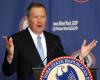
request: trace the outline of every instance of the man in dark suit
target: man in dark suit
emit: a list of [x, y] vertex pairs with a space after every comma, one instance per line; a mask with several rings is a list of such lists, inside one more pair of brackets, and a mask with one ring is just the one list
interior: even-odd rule
[[[8, 76], [12, 74], [16, 71], [17, 71], [17, 79], [20, 80], [25, 80], [25, 77], [26, 75], [31, 73], [32, 71], [32, 67], [43, 67], [49, 62], [54, 59], [58, 57], [65, 56], [67, 55], [63, 52], [63, 48], [61, 44], [60, 38], [57, 36], [48, 32], [44, 31], [45, 30], [46, 20], [47, 15], [46, 8], [40, 3], [31, 3], [27, 9], [27, 19], [29, 26], [28, 28], [20, 32], [13, 35], [7, 39], [7, 37], [3, 36], [4, 39], [6, 43], [6, 49], [7, 47], [5, 58], [2, 67], [3, 71], [6, 76]], [[79, 59], [82, 60], [88, 55], [92, 48], [96, 45], [97, 41], [93, 40], [89, 45], [85, 46], [86, 42], [86, 40], [84, 40], [84, 41], [81, 48], [81, 54], [79, 55]], [[42, 51], [39, 52], [38, 47], [39, 47], [38, 44], [39, 41], [37, 37], [41, 37]], [[44, 58], [43, 60], [41, 54], [42, 54]], [[41, 53], [42, 52], [44, 53]]]

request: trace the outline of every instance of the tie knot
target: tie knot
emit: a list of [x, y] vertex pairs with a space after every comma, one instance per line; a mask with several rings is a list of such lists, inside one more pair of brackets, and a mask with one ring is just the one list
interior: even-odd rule
[[37, 39], [40, 40], [41, 40], [41, 36], [37, 36]]

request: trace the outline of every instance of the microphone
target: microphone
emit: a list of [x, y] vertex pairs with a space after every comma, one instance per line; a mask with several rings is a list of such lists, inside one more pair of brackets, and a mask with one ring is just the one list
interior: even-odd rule
[[51, 53], [57, 46], [57, 42], [55, 45], [48, 54], [44, 59], [39, 65], [38, 67], [42, 66], [41, 65], [42, 63], [43, 65], [43, 63], [48, 57]]
[[[49, 56], [54, 49], [57, 48], [61, 51], [61, 56], [59, 53], [59, 57], [64, 56], [66, 56], [66, 53], [62, 50], [64, 49], [62, 49], [57, 45], [57, 41], [55, 44], [55, 45], [48, 54], [40, 64], [39, 66], [38, 67], [42, 66], [41, 65], [42, 63], [43, 65], [43, 63]], [[67, 56], [68, 56], [68, 55], [67, 54]]]

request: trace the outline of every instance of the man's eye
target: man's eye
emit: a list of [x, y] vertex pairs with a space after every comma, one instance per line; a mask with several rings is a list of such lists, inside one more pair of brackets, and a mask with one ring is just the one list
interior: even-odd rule
[[32, 17], [35, 18], [37, 18], [37, 16]]
[[45, 18], [45, 16], [42, 16], [42, 18]]

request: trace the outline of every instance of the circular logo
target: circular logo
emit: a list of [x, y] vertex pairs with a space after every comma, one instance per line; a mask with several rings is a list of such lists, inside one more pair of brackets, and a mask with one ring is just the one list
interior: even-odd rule
[[26, 15], [25, 18], [24, 16], [20, 22], [19, 27], [20, 31], [25, 30], [29, 25], [27, 21]]
[[93, 80], [92, 77], [91, 73], [87, 66], [79, 60], [75, 58], [71, 57], [69, 57], [63, 56], [65, 57], [60, 57], [53, 60], [47, 64], [47, 65], [43, 70], [40, 77], [40, 80]]
[[[85, 57], [87, 64], [88, 67], [94, 67], [96, 62], [95, 57], [91, 51], [88, 56]], [[71, 57], [76, 57], [80, 54], [80, 50], [75, 51], [74, 53], [72, 53]]]

